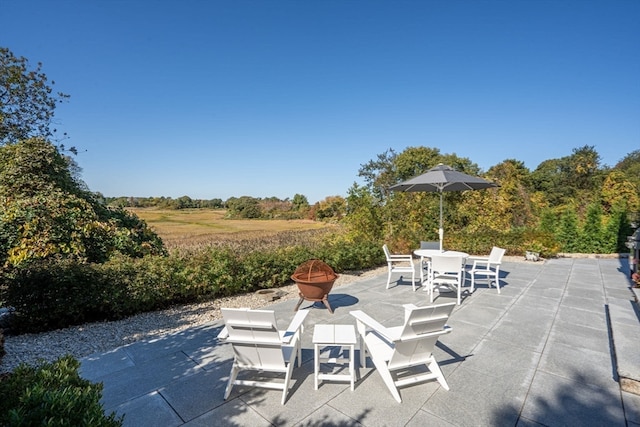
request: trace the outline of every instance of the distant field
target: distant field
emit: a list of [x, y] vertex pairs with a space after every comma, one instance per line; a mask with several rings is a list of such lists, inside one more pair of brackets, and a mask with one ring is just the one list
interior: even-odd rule
[[324, 223], [307, 220], [232, 220], [224, 219], [227, 210], [219, 209], [191, 209], [177, 210], [146, 208], [129, 208], [127, 209], [146, 221], [149, 226], [161, 237], [168, 248], [201, 246], [213, 242], [265, 238], [285, 231], [302, 231], [323, 229], [331, 226]]

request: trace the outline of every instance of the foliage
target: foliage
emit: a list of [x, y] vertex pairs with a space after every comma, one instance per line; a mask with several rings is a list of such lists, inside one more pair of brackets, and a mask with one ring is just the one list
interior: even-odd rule
[[173, 304], [193, 302], [281, 286], [290, 283], [290, 276], [298, 265], [311, 258], [323, 259], [338, 272], [348, 269], [362, 269], [377, 265], [382, 261], [379, 241], [355, 240], [342, 232], [331, 234], [324, 232], [312, 240], [309, 233], [301, 233], [308, 237], [302, 241], [295, 239], [277, 246], [268, 243], [245, 246], [210, 246], [188, 251], [176, 251], [168, 256], [146, 256], [139, 259], [117, 254], [104, 263], [88, 263], [75, 259], [59, 257], [32, 260], [5, 270], [0, 279], [0, 300], [15, 308], [11, 326], [12, 333], [37, 332], [93, 321], [118, 319], [137, 313], [164, 308]]
[[339, 196], [330, 196], [319, 202], [314, 206], [315, 218], [320, 221], [335, 220], [341, 219], [346, 212], [346, 203], [345, 199]]
[[237, 218], [254, 219], [261, 218], [262, 214], [258, 199], [247, 196], [243, 196], [238, 198], [231, 198], [227, 200], [228, 214], [230, 218]]
[[53, 256], [63, 255], [91, 262], [103, 262], [115, 253], [120, 252], [132, 256], [163, 253], [162, 241], [139, 218], [121, 209], [110, 209], [101, 204], [92, 194], [86, 191], [71, 175], [68, 162], [55, 146], [41, 138], [33, 138], [0, 147], [0, 265], [16, 265], [31, 259], [43, 259]]
[[[389, 193], [387, 188], [396, 183], [418, 175], [439, 162], [449, 164], [456, 170], [473, 175], [479, 175], [499, 184], [499, 188], [477, 191], [443, 193], [445, 238], [452, 233], [463, 232], [470, 239], [489, 231], [500, 233], [522, 230], [553, 236], [554, 241], [543, 245], [549, 251], [574, 251], [597, 252], [608, 250], [623, 250], [619, 238], [627, 227], [618, 215], [632, 219], [640, 197], [633, 180], [622, 170], [635, 170], [640, 155], [629, 155], [619, 169], [611, 170], [600, 167], [600, 156], [591, 145], [573, 149], [572, 155], [543, 162], [531, 173], [520, 160], [509, 159], [491, 168], [485, 175], [468, 159], [460, 158], [454, 154], [442, 154], [438, 149], [425, 147], [410, 147], [400, 154], [390, 150], [378, 156], [376, 160], [362, 165], [359, 175], [366, 179], [363, 189], [357, 188], [359, 201], [367, 200], [363, 193], [368, 193], [369, 210], [358, 204], [358, 210], [350, 209], [346, 222], [356, 224], [350, 216], [353, 212], [361, 222], [363, 218], [377, 218], [382, 225], [383, 239], [398, 250], [410, 250], [421, 240], [438, 240], [438, 196], [430, 193]], [[533, 242], [520, 242], [519, 246], [533, 245]]]
[[563, 252], [579, 252], [581, 244], [580, 245], [578, 218], [574, 206], [568, 206], [562, 214], [560, 218], [560, 224], [558, 229], [557, 238], [561, 245]]
[[350, 238], [360, 238], [372, 241], [378, 241], [382, 240], [383, 222], [381, 215], [381, 210], [374, 199], [374, 197], [365, 187], [361, 187], [354, 183], [354, 184], [349, 190], [346, 202], [347, 211], [344, 219], [342, 223], [347, 226], [348, 231]]
[[0, 145], [11, 144], [36, 136], [45, 138], [52, 136], [55, 130], [50, 128], [56, 105], [69, 97], [61, 92], [53, 93], [52, 86], [55, 82], [49, 82], [46, 76], [41, 70], [42, 64], [38, 63], [35, 69], [31, 70], [27, 59], [23, 57], [16, 57], [9, 49], [0, 47]]
[[[626, 155], [621, 161], [617, 163], [614, 169], [623, 173], [625, 177], [631, 184], [636, 194], [640, 194], [640, 148]], [[636, 209], [640, 212], [640, 206]]]
[[52, 363], [44, 363], [36, 367], [22, 364], [0, 381], [0, 426], [85, 426], [90, 427], [122, 425], [123, 417], [116, 417], [115, 413], [106, 415], [100, 402], [102, 391], [102, 384], [95, 384], [81, 378], [78, 373], [79, 362], [70, 356], [65, 356]]
[[578, 246], [578, 251], [584, 253], [604, 253], [604, 236], [602, 222], [602, 212], [600, 203], [596, 202], [588, 206], [585, 221], [580, 233], [580, 240]]

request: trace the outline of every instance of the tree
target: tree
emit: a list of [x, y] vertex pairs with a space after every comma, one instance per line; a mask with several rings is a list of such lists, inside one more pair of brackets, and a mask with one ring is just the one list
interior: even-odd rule
[[303, 211], [308, 209], [309, 207], [309, 203], [307, 197], [301, 194], [295, 194], [292, 200], [292, 204], [293, 210], [298, 211]]
[[599, 202], [595, 202], [589, 205], [583, 228], [580, 234], [581, 237], [578, 248], [580, 252], [589, 253], [601, 253], [603, 249], [603, 237], [602, 214], [601, 206]]
[[315, 211], [316, 219], [325, 221], [330, 220], [339, 220], [346, 214], [346, 200], [340, 196], [328, 196], [323, 200], [316, 203], [314, 207]]
[[99, 203], [99, 199], [76, 183], [70, 172], [66, 159], [53, 144], [41, 138], [33, 138], [0, 147], [0, 265], [17, 265], [30, 260], [61, 256], [92, 262], [103, 262], [116, 252], [135, 257], [151, 254], [163, 254], [164, 250], [161, 239], [137, 217], [121, 209], [110, 209]]
[[231, 198], [227, 200], [228, 215], [232, 218], [254, 219], [261, 218], [262, 212], [258, 199], [248, 196], [244, 196], [237, 198]]
[[[625, 176], [626, 180], [632, 183], [631, 191], [635, 191], [637, 197], [640, 197], [640, 150], [635, 150], [624, 157], [621, 161], [617, 163], [613, 169], [622, 172]], [[635, 210], [636, 212], [640, 212], [640, 206], [636, 205]]]
[[381, 211], [375, 202], [374, 197], [366, 187], [358, 186], [355, 182], [349, 190], [346, 201], [347, 213], [344, 219], [344, 223], [349, 227], [351, 237], [367, 239], [375, 242], [382, 238], [383, 223], [381, 216]]
[[[0, 145], [12, 144], [35, 136], [49, 138], [55, 133], [57, 129], [51, 129], [52, 119], [57, 104], [62, 102], [70, 96], [60, 92], [54, 93], [51, 86], [55, 84], [54, 80], [49, 83], [46, 76], [41, 70], [42, 64], [38, 63], [35, 69], [30, 69], [27, 59], [23, 57], [16, 57], [9, 49], [0, 47]], [[75, 147], [69, 150], [75, 152]]]
[[618, 169], [613, 169], [606, 177], [601, 189], [601, 194], [605, 210], [610, 213], [614, 206], [624, 206], [625, 210], [632, 212], [640, 212], [640, 192], [636, 187], [632, 180], [633, 176], [628, 176], [622, 171]]
[[560, 224], [557, 231], [557, 238], [562, 246], [561, 249], [565, 252], [577, 252], [580, 248], [578, 220], [574, 205], [569, 205], [565, 210], [560, 218]]

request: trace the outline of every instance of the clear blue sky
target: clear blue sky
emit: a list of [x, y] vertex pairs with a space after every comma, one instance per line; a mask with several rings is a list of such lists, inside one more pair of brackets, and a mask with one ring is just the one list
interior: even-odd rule
[[411, 146], [429, 146], [470, 159], [485, 170], [509, 158], [521, 159], [532, 171], [544, 160], [570, 155], [575, 147], [594, 145], [604, 164], [612, 166], [630, 152], [640, 148], [640, 0], [387, 0], [227, 0], [0, 0], [0, 44], [35, 64], [39, 62], [56, 89], [71, 95], [69, 102], [56, 109], [57, 128], [72, 137], [64, 143], [83, 152], [76, 157], [89, 188], [109, 196], [159, 196], [226, 199], [235, 196], [292, 198], [297, 193], [305, 195], [312, 203], [333, 195], [345, 195], [357, 178], [359, 167], [392, 147], [398, 153]]

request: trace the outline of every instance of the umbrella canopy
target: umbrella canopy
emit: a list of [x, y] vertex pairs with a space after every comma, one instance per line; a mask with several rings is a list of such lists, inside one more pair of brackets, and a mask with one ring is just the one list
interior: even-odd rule
[[423, 174], [392, 186], [389, 189], [393, 191], [418, 192], [440, 192], [440, 215], [439, 232], [440, 250], [443, 250], [443, 202], [442, 193], [445, 191], [455, 191], [476, 190], [494, 187], [499, 185], [476, 176], [472, 176], [455, 170], [449, 166], [443, 164], [439, 164]]

